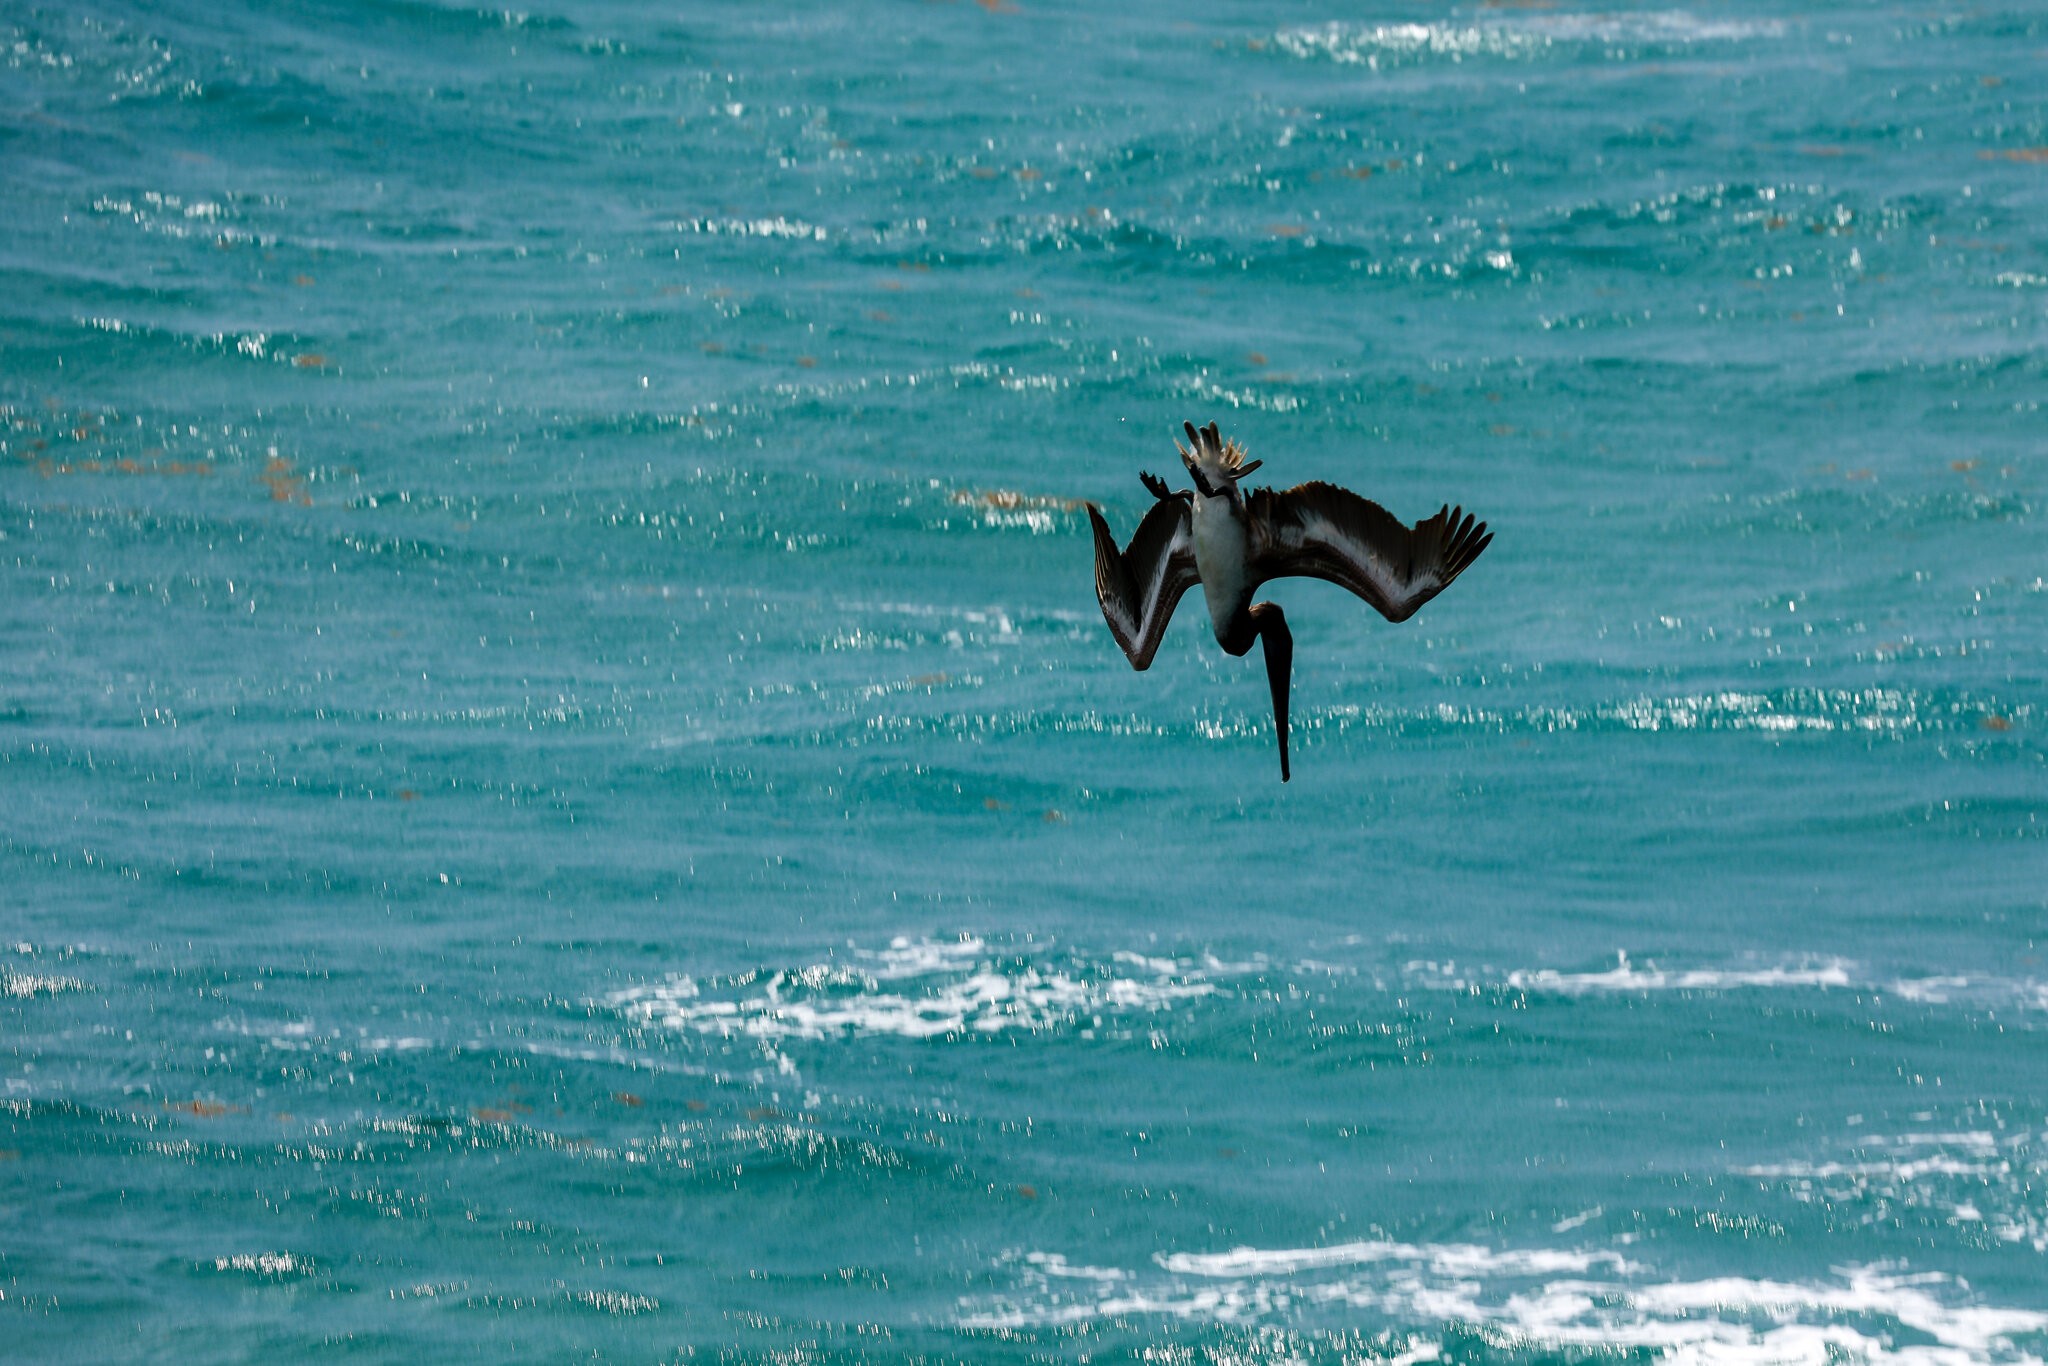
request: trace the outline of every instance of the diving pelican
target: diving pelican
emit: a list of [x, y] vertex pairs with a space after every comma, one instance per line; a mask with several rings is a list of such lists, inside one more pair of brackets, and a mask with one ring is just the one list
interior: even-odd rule
[[1283, 783], [1289, 780], [1288, 703], [1293, 641], [1279, 605], [1250, 599], [1268, 579], [1302, 575], [1338, 584], [1365, 600], [1391, 622], [1403, 622], [1457, 578], [1492, 541], [1485, 524], [1449, 505], [1411, 528], [1376, 503], [1319, 480], [1278, 492], [1263, 487], [1244, 492], [1238, 483], [1264, 462], [1245, 462], [1242, 446], [1221, 440], [1214, 421], [1202, 430], [1186, 422], [1187, 448], [1177, 447], [1195, 490], [1175, 490], [1149, 471], [1139, 477], [1156, 501], [1121, 552], [1098, 507], [1087, 504], [1094, 535], [1097, 597], [1112, 634], [1136, 671], [1149, 668], [1180, 597], [1198, 581], [1203, 587], [1215, 636], [1228, 655], [1242, 656], [1262, 640], [1274, 711]]

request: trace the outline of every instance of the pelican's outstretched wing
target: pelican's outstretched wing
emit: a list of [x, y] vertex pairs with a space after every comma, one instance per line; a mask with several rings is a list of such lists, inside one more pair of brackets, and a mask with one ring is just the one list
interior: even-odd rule
[[1106, 523], [1093, 503], [1087, 506], [1094, 533], [1097, 593], [1107, 624], [1136, 671], [1148, 669], [1177, 603], [1188, 588], [1199, 582], [1188, 505], [1180, 496], [1158, 500], [1141, 521], [1128, 549], [1120, 552]]
[[1391, 621], [1402, 622], [1453, 581], [1493, 539], [1485, 526], [1458, 508], [1447, 508], [1410, 529], [1381, 506], [1338, 486], [1312, 481], [1281, 492], [1258, 488], [1247, 501], [1251, 527], [1250, 568], [1253, 583], [1286, 576], [1307, 576], [1335, 583], [1363, 598]]

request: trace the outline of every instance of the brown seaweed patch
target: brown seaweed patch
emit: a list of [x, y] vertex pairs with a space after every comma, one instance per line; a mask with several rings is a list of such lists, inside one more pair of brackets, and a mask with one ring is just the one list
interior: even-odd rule
[[2009, 718], [1996, 714], [1987, 714], [1981, 720], [1980, 725], [1986, 730], [2002, 733], [2012, 731], [2013, 723]]
[[[110, 473], [171, 477], [184, 476], [210, 476], [216, 471], [212, 461], [177, 461], [141, 460], [126, 456], [112, 460], [90, 459], [75, 461], [62, 461], [45, 457], [33, 460], [37, 472], [46, 477], [64, 475]], [[34, 458], [24, 454], [24, 460]]]
[[482, 1123], [512, 1124], [519, 1116], [532, 1114], [532, 1107], [521, 1103], [508, 1101], [501, 1105], [471, 1107], [470, 1113], [473, 1119]]
[[219, 1118], [232, 1113], [247, 1113], [247, 1107], [229, 1105], [215, 1101], [199, 1099], [180, 1102], [166, 1102], [164, 1108], [169, 1111], [198, 1118], [209, 1119]]
[[273, 455], [267, 462], [258, 479], [269, 489], [272, 501], [296, 503], [305, 507], [312, 504], [306, 481], [298, 472], [294, 464], [288, 457]]
[[1987, 149], [1979, 152], [1979, 158], [1985, 160], [2002, 159], [2021, 163], [2048, 164], [2048, 146], [2031, 146], [2005, 149]]
[[645, 1099], [634, 1093], [626, 1091], [613, 1092], [612, 1098], [616, 1103], [634, 1109], [643, 1108], [645, 1104]]
[[309, 352], [296, 354], [292, 359], [292, 363], [295, 367], [303, 369], [326, 369], [330, 363], [324, 354], [316, 352]]

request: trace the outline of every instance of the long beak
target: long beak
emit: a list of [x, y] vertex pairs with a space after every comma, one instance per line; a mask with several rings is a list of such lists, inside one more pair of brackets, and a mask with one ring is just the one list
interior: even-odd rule
[[1288, 742], [1288, 703], [1291, 672], [1292, 640], [1281, 609], [1277, 604], [1267, 602], [1253, 606], [1249, 613], [1262, 640], [1272, 699], [1283, 782], [1290, 781]]

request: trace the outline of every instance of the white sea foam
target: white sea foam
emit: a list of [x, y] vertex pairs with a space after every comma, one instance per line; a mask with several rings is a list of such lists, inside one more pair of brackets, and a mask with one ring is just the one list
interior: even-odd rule
[[1462, 969], [1457, 963], [1416, 960], [1404, 964], [1404, 973], [1422, 986], [1470, 991], [1493, 983], [1517, 991], [1557, 995], [1684, 990], [1709, 991], [1786, 988], [1843, 988], [1857, 985], [1851, 961], [1837, 957], [1809, 958], [1767, 965], [1722, 966], [1667, 969], [1653, 962], [1638, 967], [1625, 951], [1617, 951], [1615, 967], [1602, 970], [1514, 969], [1501, 974], [1488, 969]]
[[1100, 1024], [1102, 1016], [1161, 1011], [1220, 991], [1214, 978], [1229, 973], [1234, 965], [1118, 955], [1107, 962], [1053, 959], [1044, 962], [992, 952], [978, 937], [952, 940], [896, 939], [882, 951], [852, 950], [850, 967], [830, 964], [702, 982], [685, 974], [611, 993], [603, 1003], [648, 1025], [764, 1041], [886, 1035], [915, 1039], [1049, 1029], [1072, 1023]]
[[1625, 1272], [1631, 1264], [1617, 1254], [1605, 1250], [1517, 1249], [1500, 1250], [1472, 1244], [1409, 1244], [1380, 1240], [1365, 1240], [1307, 1249], [1260, 1249], [1243, 1246], [1223, 1253], [1163, 1255], [1154, 1259], [1167, 1271], [1213, 1278], [1284, 1275], [1309, 1270], [1391, 1262], [1419, 1264], [1440, 1275], [1460, 1277], [1482, 1275], [1531, 1276], [1585, 1271], [1603, 1264]]
[[570, 1297], [573, 1301], [609, 1314], [627, 1316], [654, 1311], [659, 1308], [659, 1302], [651, 1297], [612, 1290], [586, 1290], [573, 1293]]
[[1026, 1253], [1024, 1260], [1051, 1277], [1081, 1279], [1099, 1282], [1111, 1282], [1129, 1279], [1131, 1273], [1121, 1269], [1070, 1264], [1062, 1254], [1039, 1252]]
[[1901, 1210], [1947, 1211], [1946, 1222], [1978, 1224], [2002, 1243], [2029, 1245], [2038, 1253], [2048, 1253], [2048, 1211], [2043, 1211], [2037, 1194], [2048, 1177], [2048, 1160], [2039, 1149], [2043, 1137], [2024, 1130], [1962, 1130], [1901, 1133], [1895, 1136], [1855, 1135], [1842, 1143], [1849, 1151], [1841, 1155], [1736, 1166], [1731, 1174], [1770, 1183], [1798, 1203], [1824, 1206], [1833, 1220], [1883, 1227], [1895, 1223]]
[[1506, 985], [1518, 990], [1573, 994], [1610, 991], [1713, 990], [1789, 987], [1849, 987], [1852, 983], [1849, 961], [1834, 957], [1793, 966], [1779, 965], [1757, 968], [1695, 968], [1671, 972], [1653, 965], [1638, 969], [1622, 951], [1614, 968], [1599, 972], [1564, 972], [1548, 969], [1509, 972]]
[[263, 1276], [278, 1277], [309, 1273], [311, 1269], [307, 1261], [290, 1251], [249, 1254], [238, 1254], [216, 1258], [214, 1262], [215, 1269], [222, 1272], [235, 1271]]
[[1285, 29], [1274, 36], [1274, 47], [1292, 56], [1328, 60], [1375, 70], [1431, 58], [1458, 63], [1471, 58], [1534, 59], [1558, 48], [1659, 46], [1667, 48], [1782, 38], [1785, 28], [1780, 22], [1703, 19], [1681, 10], [1629, 13], [1563, 13], [1502, 16], [1483, 20], [1362, 24], [1344, 21]]
[[420, 1035], [372, 1034], [366, 1026], [322, 1028], [312, 1020], [254, 1021], [239, 1017], [224, 1017], [214, 1021], [212, 1026], [216, 1031], [240, 1036], [261, 1038], [269, 1049], [284, 1052], [339, 1052], [344, 1058], [351, 1055], [413, 1052], [437, 1047], [437, 1040]]
[[1558, 1221], [1552, 1225], [1552, 1233], [1564, 1233], [1580, 1227], [1600, 1217], [1604, 1214], [1604, 1206], [1595, 1206]]
[[826, 228], [800, 220], [776, 216], [754, 219], [725, 218], [713, 219], [707, 218], [680, 220], [673, 224], [676, 231], [697, 234], [825, 241], [827, 236]]
[[1389, 1339], [1406, 1332], [1404, 1360], [1427, 1361], [1440, 1353], [1429, 1334], [1447, 1323], [1510, 1336], [1535, 1347], [1652, 1350], [1668, 1361], [1706, 1366], [1826, 1363], [1850, 1359], [1906, 1366], [2039, 1363], [2031, 1339], [2048, 1333], [2048, 1311], [1975, 1303], [1964, 1283], [1941, 1273], [1908, 1274], [1895, 1267], [1851, 1267], [1810, 1282], [1731, 1277], [1657, 1281], [1650, 1269], [1603, 1249], [1512, 1249], [1367, 1241], [1326, 1248], [1233, 1250], [1222, 1254], [1159, 1254], [1154, 1274], [1092, 1270], [1089, 1277], [1063, 1276], [1064, 1258], [1044, 1252], [1008, 1259], [1020, 1282], [1016, 1293], [992, 1302], [963, 1302], [962, 1326], [986, 1329], [1048, 1327], [1150, 1315], [1255, 1328], [1271, 1321], [1379, 1327]]
[[1968, 990], [1971, 980], [1962, 976], [1935, 976], [1918, 979], [1901, 979], [1893, 984], [1893, 991], [1906, 1000], [1935, 1004], [1946, 1004], [1953, 993]]
[[89, 989], [86, 983], [75, 978], [54, 975], [17, 973], [10, 971], [0, 971], [0, 996], [16, 999], [24, 999], [45, 995], [53, 996], [69, 992], [83, 992]]
[[1675, 991], [1811, 990], [1850, 989], [1926, 1007], [1955, 1005], [1984, 1011], [2013, 1010], [2031, 1012], [2048, 1010], [2048, 984], [2038, 980], [1944, 974], [1898, 978], [1872, 971], [1848, 958], [1819, 955], [1792, 957], [1776, 962], [1672, 967], [1650, 959], [1638, 965], [1625, 950], [1616, 952], [1614, 967], [1579, 971], [1549, 968], [1503, 969], [1415, 959], [1402, 965], [1404, 975], [1418, 986], [1469, 992], [1493, 988], [1556, 996]]

